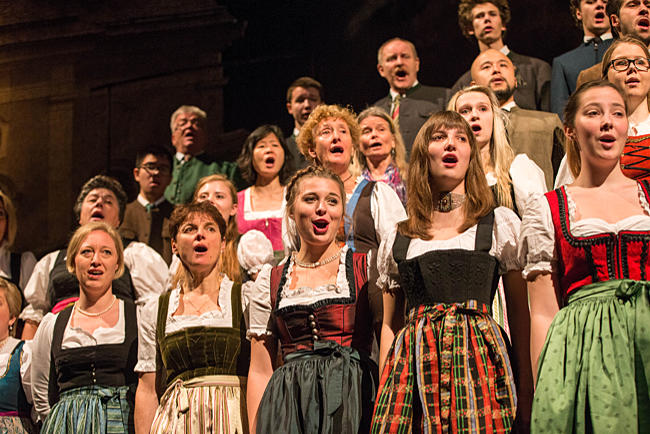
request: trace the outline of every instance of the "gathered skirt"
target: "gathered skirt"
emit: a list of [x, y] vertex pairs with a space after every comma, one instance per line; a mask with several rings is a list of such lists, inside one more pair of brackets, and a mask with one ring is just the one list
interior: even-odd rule
[[557, 313], [549, 329], [544, 347], [539, 359], [538, 377], [531, 421], [531, 431], [538, 433], [621, 433], [630, 434], [650, 432], [650, 283], [645, 281], [614, 280], [585, 285], [569, 296], [568, 305]]
[[0, 434], [34, 434], [38, 432], [36, 428], [29, 417], [25, 417], [5, 415], [0, 415]]
[[381, 376], [380, 388], [372, 424], [372, 433], [507, 433], [511, 431], [516, 411], [516, 397], [514, 380], [508, 353], [508, 344], [503, 332], [490, 315], [487, 306], [471, 300], [463, 303], [421, 306], [410, 311], [407, 325], [396, 334]]
[[331, 341], [315, 341], [314, 351], [297, 351], [287, 356], [283, 365], [275, 370], [264, 392], [257, 414], [257, 434], [269, 434], [280, 430], [283, 434], [316, 433], [348, 434], [361, 433], [366, 434], [369, 430], [377, 382], [377, 366], [369, 357], [352, 348], [339, 345]]
[[72, 434], [85, 433], [101, 434], [118, 433], [134, 433], [133, 418], [133, 408], [135, 392], [135, 385], [132, 386], [113, 387], [107, 386], [85, 386], [65, 391], [61, 393], [58, 401], [51, 409], [43, 424], [41, 433], [51, 433], [55, 434], [66, 433]]
[[151, 433], [203, 433], [244, 434], [248, 433], [246, 402], [246, 378], [230, 375], [211, 375], [193, 378], [187, 381], [177, 380], [170, 385], [162, 396], [152, 424]]

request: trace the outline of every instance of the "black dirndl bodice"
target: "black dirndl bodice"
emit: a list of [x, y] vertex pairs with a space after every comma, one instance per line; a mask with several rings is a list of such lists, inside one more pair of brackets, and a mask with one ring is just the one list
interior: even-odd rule
[[489, 254], [492, 243], [492, 233], [494, 221], [494, 212], [492, 211], [478, 221], [474, 250], [455, 249], [430, 251], [411, 259], [405, 259], [411, 239], [398, 233], [393, 246], [393, 256], [398, 266], [401, 286], [407, 298], [407, 310], [423, 305], [449, 304], [475, 300], [487, 306], [491, 306], [499, 279], [497, 259]]

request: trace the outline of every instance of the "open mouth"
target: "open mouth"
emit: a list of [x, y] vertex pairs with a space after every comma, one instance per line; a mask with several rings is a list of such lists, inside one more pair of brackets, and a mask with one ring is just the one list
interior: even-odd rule
[[374, 142], [369, 145], [369, 149], [377, 149], [382, 147], [384, 145], [380, 142]]
[[487, 33], [491, 32], [493, 29], [493, 27], [491, 26], [487, 26], [484, 28], [484, 32]]
[[94, 211], [93, 212], [91, 215], [91, 219], [104, 219], [104, 215], [102, 211], [98, 210]]
[[605, 18], [605, 13], [603, 12], [597, 12], [594, 17], [595, 17], [596, 20], [604, 20]]
[[269, 156], [264, 159], [264, 163], [268, 166], [272, 166], [273, 165], [275, 161], [275, 157], [271, 156]]
[[480, 132], [482, 129], [480, 125], [478, 124], [472, 124], [471, 127], [472, 131], [476, 134]]
[[313, 220], [312, 222], [314, 229], [315, 233], [319, 234], [323, 234], [328, 231], [327, 230], [329, 226], [329, 222], [327, 220], [323, 219]]
[[197, 245], [194, 247], [194, 251], [197, 253], [204, 253], [208, 250], [206, 246], [202, 245]]
[[341, 154], [344, 152], [344, 148], [343, 147], [338, 145], [333, 145], [335, 146], [330, 147], [330, 153], [337, 154]]
[[99, 276], [103, 275], [103, 271], [102, 271], [98, 269], [90, 269], [88, 272], [89, 275], [92, 276]]
[[452, 154], [448, 154], [444, 156], [442, 160], [444, 164], [455, 164], [458, 162], [458, 158], [454, 155]]
[[650, 28], [650, 19], [646, 18], [648, 17], [643, 17], [642, 19], [641, 17], [637, 23], [638, 26], [644, 29], [646, 29]]
[[498, 85], [503, 83], [506, 81], [502, 78], [500, 77], [496, 77], [492, 79], [491, 79], [489, 83]]
[[395, 74], [398, 78], [404, 78], [408, 75], [406, 71], [404, 70], [397, 70]]
[[613, 143], [615, 141], [615, 137], [613, 135], [605, 134], [607, 135], [603, 135], [599, 138], [600, 142], [604, 143], [609, 144]]
[[640, 80], [638, 78], [634, 77], [630, 77], [624, 82], [629, 85], [630, 84], [639, 84], [640, 82]]

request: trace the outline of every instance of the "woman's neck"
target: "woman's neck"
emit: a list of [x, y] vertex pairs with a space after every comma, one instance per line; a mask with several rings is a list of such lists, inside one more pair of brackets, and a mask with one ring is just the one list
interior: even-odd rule
[[480, 152], [482, 165], [483, 169], [486, 174], [494, 171], [494, 165], [491, 158], [490, 150], [489, 141], [480, 147]]
[[275, 192], [283, 189], [278, 174], [272, 178], [264, 178], [258, 175], [254, 186], [256, 191], [261, 192]]
[[219, 289], [220, 283], [222, 278], [222, 274], [217, 262], [211, 269], [203, 271], [199, 270], [191, 271], [186, 268], [186, 272], [190, 280], [183, 288], [183, 292], [191, 291], [201, 293], [208, 293]]
[[311, 245], [304, 242], [301, 238], [301, 247], [297, 254], [297, 257], [301, 262], [314, 263], [333, 256], [336, 252], [340, 251], [340, 247], [336, 241], [332, 241], [329, 245]]
[[601, 168], [586, 166], [587, 167], [582, 167], [578, 176], [572, 185], [585, 188], [592, 188], [599, 187], [605, 184], [616, 184], [629, 182], [633, 182], [630, 178], [626, 177], [622, 172], [618, 159], [615, 164], [610, 166]]
[[366, 158], [366, 162], [370, 175], [373, 180], [380, 180], [384, 178], [386, 170], [392, 162], [392, 158], [389, 154], [385, 156], [375, 157]]
[[83, 290], [80, 290], [79, 298], [78, 303], [79, 308], [87, 312], [92, 313], [96, 313], [104, 311], [114, 302], [115, 297], [112, 291], [110, 286], [109, 289], [100, 295], [96, 296], [88, 293]]
[[647, 99], [647, 95], [640, 100], [637, 104], [633, 110], [631, 115], [629, 116], [629, 120], [630, 124], [637, 125], [647, 120], [650, 116], [650, 112], [648, 108]]

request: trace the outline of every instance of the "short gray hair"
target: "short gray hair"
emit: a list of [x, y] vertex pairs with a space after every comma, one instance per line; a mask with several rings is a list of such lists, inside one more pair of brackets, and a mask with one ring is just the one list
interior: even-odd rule
[[207, 118], [206, 112], [196, 106], [188, 105], [182, 105], [174, 111], [172, 115], [170, 121], [170, 128], [173, 134], [174, 128], [174, 123], [177, 117], [181, 114], [187, 113], [194, 114], [201, 118], [204, 122]]

